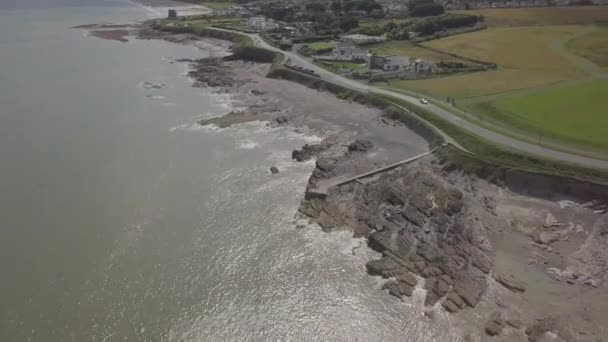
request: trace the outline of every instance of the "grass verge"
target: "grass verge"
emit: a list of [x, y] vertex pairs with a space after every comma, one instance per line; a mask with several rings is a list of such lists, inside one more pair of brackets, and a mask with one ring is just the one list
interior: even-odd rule
[[382, 95], [376, 95], [385, 99], [391, 103], [397, 104], [412, 111], [451, 137], [466, 149], [471, 152], [478, 158], [488, 162], [511, 168], [530, 172], [541, 173], [589, 181], [604, 183], [608, 181], [608, 171], [591, 169], [572, 164], [541, 158], [517, 151], [512, 150], [499, 146], [476, 135], [470, 133], [446, 121], [439, 118], [426, 109], [414, 105], [410, 103], [390, 96]]

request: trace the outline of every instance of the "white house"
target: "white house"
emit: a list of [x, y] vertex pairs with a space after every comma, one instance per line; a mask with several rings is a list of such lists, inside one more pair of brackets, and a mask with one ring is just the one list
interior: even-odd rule
[[350, 61], [357, 60], [367, 60], [368, 52], [369, 51], [359, 48], [351, 42], [338, 42], [332, 52], [333, 56], [336, 60]]
[[269, 31], [278, 28], [279, 26], [273, 19], [267, 18], [263, 16], [256, 16], [248, 19], [248, 25], [252, 28], [259, 31]]

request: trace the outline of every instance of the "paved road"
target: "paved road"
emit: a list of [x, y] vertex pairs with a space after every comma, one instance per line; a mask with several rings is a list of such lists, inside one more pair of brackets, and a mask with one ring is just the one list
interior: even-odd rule
[[[542, 157], [572, 163], [591, 168], [608, 170], [608, 161], [591, 158], [556, 150], [546, 147], [533, 144], [507, 136], [501, 134], [476, 125], [433, 104], [429, 103], [423, 107], [439, 117], [459, 127], [497, 144], [506, 147]], [[295, 53], [288, 51], [283, 51], [270, 45], [256, 34], [248, 34], [257, 46], [282, 53], [294, 64], [313, 70], [320, 75], [322, 79], [345, 87], [350, 89], [368, 93], [373, 92], [392, 96], [411, 103], [420, 107], [419, 99], [415, 97], [372, 86], [369, 86], [333, 73], [316, 65], [309, 60]]]

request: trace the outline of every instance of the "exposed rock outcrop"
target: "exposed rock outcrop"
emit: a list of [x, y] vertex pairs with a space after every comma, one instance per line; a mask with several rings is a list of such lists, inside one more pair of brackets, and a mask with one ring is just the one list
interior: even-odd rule
[[489, 335], [492, 336], [500, 335], [502, 333], [504, 325], [504, 320], [503, 320], [501, 312], [498, 311], [494, 311], [490, 316], [484, 327], [485, 332]]
[[366, 152], [372, 149], [373, 148], [373, 144], [371, 141], [367, 140], [357, 140], [353, 142], [348, 146], [348, 151], [351, 152]]
[[331, 141], [325, 140], [323, 142], [316, 144], [305, 144], [301, 149], [297, 149], [292, 151], [292, 159], [301, 162], [306, 161], [318, 156], [322, 152], [330, 148], [333, 144]]
[[524, 283], [515, 279], [514, 278], [513, 276], [509, 275], [497, 275], [495, 278], [498, 283], [499, 283], [508, 289], [514, 292], [523, 292], [527, 289]]
[[233, 87], [236, 83], [234, 76], [231, 72], [221, 65], [221, 61], [217, 59], [208, 58], [206, 59], [199, 59], [190, 65], [192, 69], [188, 72], [188, 76], [195, 80], [193, 87]]
[[540, 319], [526, 329], [526, 333], [530, 342], [541, 342], [550, 341], [555, 342], [559, 341], [578, 342], [583, 342], [602, 341], [606, 337], [601, 334], [600, 330], [596, 325], [592, 323], [588, 316], [585, 312], [574, 312], [566, 314], [551, 316]]
[[[481, 232], [473, 214], [468, 210], [461, 192], [429, 172], [399, 169], [392, 173], [382, 175], [379, 179], [365, 184], [352, 184], [335, 189], [324, 199], [315, 198], [304, 202], [300, 210], [310, 216], [324, 228], [337, 229], [352, 229], [356, 235], [364, 235], [368, 237], [370, 247], [384, 254], [380, 259], [371, 261], [366, 265], [370, 274], [396, 278], [386, 283], [385, 288], [395, 296], [410, 296], [417, 282], [413, 274], [425, 278], [426, 297], [425, 304], [431, 306], [440, 301], [447, 311], [455, 312], [467, 307], [475, 307], [487, 288], [487, 277], [493, 267], [489, 243]], [[319, 158], [311, 182], [332, 170], [341, 159]], [[357, 144], [356, 150], [370, 147]]]

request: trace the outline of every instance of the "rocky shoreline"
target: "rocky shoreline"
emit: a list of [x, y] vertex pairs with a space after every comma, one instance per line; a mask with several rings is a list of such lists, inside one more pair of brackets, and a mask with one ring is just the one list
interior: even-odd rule
[[[608, 216], [604, 199], [574, 198], [554, 191], [552, 199], [512, 193], [505, 184], [497, 184], [457, 171], [449, 171], [435, 156], [372, 178], [336, 187], [326, 196], [318, 196], [315, 190], [319, 182], [350, 172], [352, 162], [365, 163], [365, 153], [373, 153], [373, 148], [356, 153], [325, 141], [293, 152], [295, 161], [317, 156], [317, 163], [309, 182], [306, 198], [300, 206], [300, 213], [327, 231], [350, 229], [355, 236], [366, 236], [370, 248], [382, 253], [382, 258], [366, 263], [368, 273], [388, 279], [382, 288], [398, 298], [412, 297], [417, 288], [422, 289], [426, 314], [433, 318], [438, 309], [461, 316], [483, 312], [485, 317], [482, 325], [460, 337], [466, 340], [539, 341], [605, 341], [607, 323], [601, 318], [607, 313], [608, 304], [599, 299], [607, 299], [608, 253]], [[490, 294], [489, 287], [500, 288]], [[525, 191], [535, 192], [534, 185]]]
[[[266, 121], [270, 127], [285, 127], [299, 131], [309, 130], [325, 138], [321, 143], [305, 146], [292, 152], [293, 163], [317, 159], [299, 210], [298, 228], [313, 229], [317, 225], [326, 231], [347, 230], [358, 236], [367, 238], [368, 246], [383, 256], [368, 262], [366, 268], [370, 274], [386, 279], [381, 289], [405, 301], [417, 294], [421, 296], [424, 313], [431, 324], [445, 312], [462, 333], [454, 337], [454, 341], [604, 341], [608, 338], [608, 324], [604, 318], [608, 313], [608, 217], [603, 198], [592, 198], [547, 191], [544, 197], [515, 191], [505, 184], [465, 174], [460, 170], [447, 167], [439, 157], [433, 155], [384, 173], [330, 188], [326, 195], [321, 196], [315, 191], [321, 182], [352, 176], [425, 151], [429, 148], [424, 141], [402, 125], [386, 118], [380, 110], [337, 99], [332, 95], [281, 80], [266, 79], [269, 65], [223, 59], [229, 54], [227, 44], [223, 41], [206, 59], [176, 61], [190, 63], [194, 87], [213, 88], [217, 92], [231, 94], [234, 109], [222, 116], [200, 120], [200, 125], [215, 125], [221, 128], [250, 121]], [[163, 39], [184, 44], [201, 44], [201, 39], [187, 35], [172, 35], [143, 29], [138, 36], [144, 39]], [[302, 225], [302, 219], [316, 225]]]

